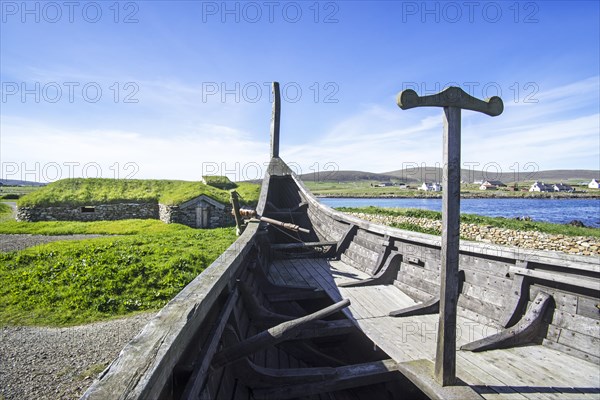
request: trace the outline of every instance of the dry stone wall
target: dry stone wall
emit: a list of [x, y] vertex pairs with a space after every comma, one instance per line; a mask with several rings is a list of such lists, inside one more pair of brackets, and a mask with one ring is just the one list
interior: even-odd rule
[[[556, 235], [531, 231], [518, 231], [502, 228], [472, 224], [461, 224], [460, 231], [461, 237], [471, 240], [494, 244], [511, 246], [529, 249], [558, 251], [571, 254], [594, 256], [600, 255], [600, 239], [595, 237], [575, 236]], [[424, 218], [379, 215], [360, 213], [349, 213], [362, 219], [380, 224], [391, 225], [395, 223], [410, 223], [425, 228], [441, 230], [441, 221]]]
[[[84, 207], [79, 206], [43, 207], [18, 207], [15, 218], [19, 221], [37, 222], [42, 221], [90, 221], [136, 219], [159, 219], [166, 223], [180, 223], [194, 228], [198, 228], [197, 212], [195, 207], [170, 206], [156, 203], [122, 203], [118, 204], [109, 204]], [[205, 228], [214, 228], [234, 225], [235, 221], [231, 213], [231, 206], [220, 208], [209, 206], [207, 210], [207, 222]]]
[[16, 215], [16, 220], [21, 221], [37, 222], [40, 221], [88, 221], [111, 220], [136, 219], [158, 219], [159, 215], [159, 208], [157, 203], [121, 203], [117, 204], [105, 204], [86, 207], [76, 206], [44, 207], [18, 207]]

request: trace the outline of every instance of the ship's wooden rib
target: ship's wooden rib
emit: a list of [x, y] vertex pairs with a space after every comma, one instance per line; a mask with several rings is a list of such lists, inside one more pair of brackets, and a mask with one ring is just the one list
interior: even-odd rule
[[350, 300], [343, 300], [309, 315], [289, 321], [284, 322], [274, 327], [264, 331], [241, 342], [234, 346], [224, 349], [214, 357], [213, 364], [214, 368], [219, 368], [267, 347], [272, 346], [283, 341], [298, 337], [302, 329], [307, 328], [310, 323], [312, 325], [309, 330], [316, 337], [323, 336], [329, 329], [330, 325], [326, 324], [320, 325], [315, 322], [341, 310], [350, 304]]
[[256, 399], [291, 399], [323, 393], [332, 392], [361, 386], [365, 386], [388, 381], [394, 379], [398, 369], [396, 363], [392, 360], [385, 360], [376, 362], [340, 367], [336, 368], [334, 374], [321, 382], [305, 383], [297, 385], [291, 385], [278, 387], [267, 389], [259, 389], [254, 391], [254, 395]]
[[532, 341], [539, 335], [539, 331], [541, 327], [543, 315], [553, 298], [546, 293], [540, 292], [537, 296], [528, 312], [516, 326], [512, 328], [505, 329], [495, 334], [461, 346], [461, 350], [474, 351], [480, 351], [511, 347], [528, 343]]

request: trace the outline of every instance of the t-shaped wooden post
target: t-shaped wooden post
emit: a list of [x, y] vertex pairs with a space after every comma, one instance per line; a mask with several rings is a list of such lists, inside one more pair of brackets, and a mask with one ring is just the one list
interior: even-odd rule
[[450, 87], [437, 94], [421, 97], [413, 90], [403, 90], [397, 97], [398, 106], [404, 110], [417, 107], [430, 106], [444, 107], [444, 121], [443, 152], [444, 164], [442, 180], [442, 228], [440, 308], [435, 365], [435, 379], [443, 386], [456, 384], [456, 329], [459, 280], [460, 205], [460, 172], [461, 168], [460, 151], [461, 129], [461, 109], [466, 109], [481, 112], [491, 116], [500, 115], [503, 111], [503, 103], [501, 99], [495, 96], [485, 101], [480, 100], [471, 96], [458, 87]]

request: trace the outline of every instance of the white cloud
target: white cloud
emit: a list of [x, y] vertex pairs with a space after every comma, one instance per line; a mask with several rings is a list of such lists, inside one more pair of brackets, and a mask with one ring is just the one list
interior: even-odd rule
[[[483, 166], [490, 163], [499, 164], [504, 171], [529, 162], [536, 163], [540, 169], [597, 169], [600, 162], [600, 114], [591, 110], [598, 109], [599, 78], [595, 77], [539, 93], [539, 103], [519, 103], [505, 102], [505, 112], [500, 116], [493, 118], [466, 111], [462, 113], [462, 161]], [[440, 109], [401, 111], [397, 109], [384, 110], [376, 106], [369, 106], [361, 113], [338, 123], [323, 139], [307, 145], [288, 148], [283, 153], [299, 158], [303, 157], [317, 162], [334, 161], [342, 169], [349, 169], [382, 172], [400, 169], [407, 163], [416, 163], [420, 165], [432, 165], [442, 162], [442, 114]]]
[[203, 173], [227, 173], [232, 179], [241, 180], [247, 175], [251, 178], [256, 178], [257, 172], [246, 164], [256, 165], [256, 159], [265, 160], [268, 156], [268, 144], [248, 140], [246, 135], [231, 128], [206, 124], [198, 127], [198, 135], [185, 134], [166, 137], [148, 137], [138, 132], [97, 130], [75, 132], [19, 119], [6, 118], [2, 122], [2, 178], [46, 181], [78, 176], [93, 177], [97, 176], [114, 177], [199, 180]]
[[[86, 164], [95, 163], [101, 166], [102, 177], [124, 176], [132, 172], [132, 165], [139, 167], [134, 177], [197, 180], [205, 172], [226, 174], [237, 180], [261, 178], [269, 153], [268, 132], [259, 134], [236, 128], [252, 106], [242, 105], [236, 118], [224, 104], [225, 111], [213, 103], [205, 116], [192, 107], [199, 94], [196, 89], [173, 84], [167, 96], [158, 102], [159, 84], [153, 94], [157, 99], [148, 102], [149, 111], [164, 112], [160, 105], [170, 103], [173, 114], [168, 116], [169, 132], [157, 132], [160, 128], [145, 131], [101, 128], [80, 130], [38, 120], [2, 115], [1, 126], [2, 179], [22, 179], [14, 175], [26, 173], [28, 180], [47, 181], [54, 177], [43, 173], [44, 164], [55, 163], [63, 166], [61, 178], [72, 172], [81, 175]], [[598, 111], [599, 79], [595, 77], [540, 93], [538, 104], [507, 103], [503, 115], [494, 118], [467, 111], [463, 112], [462, 149], [462, 163], [498, 163], [504, 171], [533, 161], [541, 169], [583, 168], [596, 170], [600, 162], [600, 116]], [[442, 145], [442, 111], [438, 109], [400, 110], [392, 104], [389, 108], [369, 103], [362, 111], [340, 121], [323, 136], [315, 139], [307, 138], [302, 145], [287, 145], [283, 131], [281, 156], [301, 172], [321, 171], [333, 168], [385, 172], [399, 169], [408, 164], [433, 165], [441, 163]], [[79, 163], [73, 172], [62, 165], [70, 163]], [[96, 174], [96, 169], [90, 167], [88, 174]]]

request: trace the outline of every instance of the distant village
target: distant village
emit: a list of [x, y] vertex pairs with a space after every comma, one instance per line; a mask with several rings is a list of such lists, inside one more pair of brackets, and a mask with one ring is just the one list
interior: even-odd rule
[[[515, 191], [544, 192], [576, 192], [575, 188], [569, 185], [562, 183], [553, 183], [549, 184], [542, 182], [536, 181], [529, 187], [519, 188], [516, 184], [512, 186], [508, 186], [501, 181], [493, 180], [488, 180], [484, 181], [476, 181], [472, 183], [479, 186], [479, 190], [497, 190], [501, 188], [507, 188], [504, 190]], [[442, 191], [442, 185], [438, 182], [425, 182], [416, 188], [417, 190], [424, 191], [438, 192]], [[410, 187], [404, 183], [382, 182], [381, 183], [373, 184], [374, 187], [387, 187], [396, 186], [402, 189], [409, 189]], [[591, 189], [600, 189], [600, 182], [594, 178], [591, 182], [581, 182], [579, 186], [586, 186]], [[467, 182], [462, 181], [461, 183], [466, 184]]]

